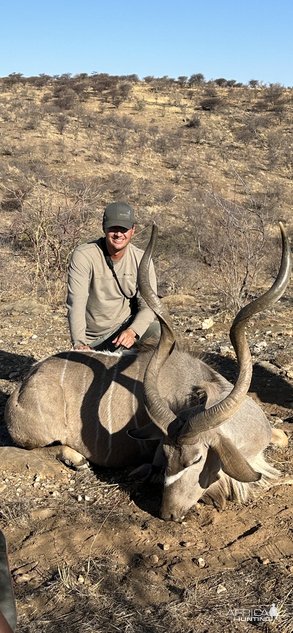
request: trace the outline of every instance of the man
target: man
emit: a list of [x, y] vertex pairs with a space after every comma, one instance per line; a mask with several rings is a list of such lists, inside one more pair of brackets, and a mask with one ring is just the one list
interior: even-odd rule
[[[103, 229], [106, 237], [79, 246], [74, 250], [69, 268], [67, 305], [70, 331], [73, 348], [77, 350], [93, 349], [114, 351], [117, 347], [131, 348], [136, 340], [153, 336], [159, 336], [160, 328], [159, 323], [154, 320], [154, 314], [148, 307], [137, 290], [137, 279], [138, 267], [143, 254], [142, 250], [130, 243], [135, 231], [135, 222], [133, 209], [125, 202], [115, 202], [106, 207], [103, 218]], [[157, 289], [155, 272], [151, 264], [150, 282], [156, 293]]]

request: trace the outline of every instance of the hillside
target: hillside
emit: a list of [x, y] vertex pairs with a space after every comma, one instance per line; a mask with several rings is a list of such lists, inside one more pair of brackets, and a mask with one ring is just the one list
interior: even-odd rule
[[[234, 307], [245, 300], [258, 272], [258, 283], [263, 283], [262, 272], [270, 276], [275, 269], [272, 245], [275, 241], [277, 219], [283, 219], [290, 230], [292, 226], [292, 91], [275, 84], [268, 87], [235, 85], [229, 86], [202, 82], [200, 75], [194, 77], [197, 82], [149, 78], [139, 82], [135, 76], [123, 78], [105, 75], [26, 78], [15, 75], [0, 79], [0, 119], [2, 131], [0, 145], [2, 238], [9, 241], [5, 228], [9, 229], [15, 247], [30, 259], [34, 280], [26, 285], [24, 292], [33, 291], [46, 297], [64, 300], [64, 277], [69, 253], [76, 242], [100, 234], [100, 224], [103, 208], [109, 201], [123, 199], [135, 206], [138, 222], [137, 242], [144, 245], [146, 238], [145, 228], [153, 219], [158, 223], [161, 237], [157, 254], [158, 272], [162, 292], [204, 292], [207, 276], [227, 306]], [[268, 254], [260, 271], [260, 260]]]
[[[134, 206], [138, 222], [135, 240], [143, 248], [147, 243], [153, 219], [160, 226], [155, 258], [160, 294], [169, 308], [176, 335], [187, 348], [202, 355], [229, 380], [236, 380], [237, 366], [229, 337], [230, 321], [239, 307], [269, 287], [277, 272], [281, 249], [277, 220], [282, 220], [289, 236], [293, 230], [292, 199], [292, 89], [251, 83], [249, 87], [224, 80], [206, 83], [200, 75], [178, 80], [97, 75], [23, 78], [20, 74], [0, 79], [0, 251], [2, 262], [0, 273], [0, 415], [1, 495], [0, 526], [6, 536], [21, 633], [203, 633], [241, 632], [292, 633], [292, 593], [293, 551], [290, 497], [292, 478], [293, 367], [292, 282], [277, 305], [254, 318], [247, 329], [254, 367], [250, 396], [260, 404], [272, 425], [288, 434], [289, 446], [267, 448], [266, 457], [280, 471], [282, 479], [240, 506], [230, 501], [223, 512], [198, 502], [181, 523], [161, 521], [158, 514], [162, 485], [155, 479], [144, 484], [129, 477], [130, 469], [115, 471], [91, 467], [78, 472], [39, 452], [24, 451], [12, 446], [3, 419], [4, 407], [10, 393], [35, 362], [70, 347], [65, 305], [67, 264], [74, 244], [101, 235], [101, 219], [105, 204], [122, 199]], [[273, 604], [278, 617], [274, 620], [268, 615]]]

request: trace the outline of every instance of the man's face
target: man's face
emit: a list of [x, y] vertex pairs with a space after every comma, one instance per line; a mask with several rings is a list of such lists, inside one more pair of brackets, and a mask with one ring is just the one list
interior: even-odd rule
[[127, 229], [123, 227], [119, 226], [114, 226], [105, 230], [107, 248], [110, 255], [115, 253], [122, 252], [126, 247], [130, 241], [135, 232], [135, 228]]

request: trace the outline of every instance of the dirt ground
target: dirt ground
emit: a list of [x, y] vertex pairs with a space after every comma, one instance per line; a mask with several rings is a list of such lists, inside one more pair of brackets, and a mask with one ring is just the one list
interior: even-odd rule
[[[229, 503], [223, 512], [199, 503], [181, 524], [164, 522], [158, 518], [161, 489], [157, 484], [136, 484], [129, 478], [129, 471], [116, 472], [90, 468], [79, 473], [39, 453], [23, 451], [12, 446], [3, 424], [3, 409], [8, 396], [33, 362], [69, 346], [65, 309], [61, 306], [54, 309], [27, 295], [24, 284], [18, 299], [7, 291], [0, 305], [1, 318], [0, 331], [1, 359], [0, 389], [1, 444], [8, 447], [2, 454], [0, 489], [1, 497], [0, 526], [6, 536], [18, 610], [18, 631], [22, 633], [87, 633], [199, 633], [231, 631], [276, 631], [287, 633], [293, 632], [293, 594], [292, 485], [277, 485], [243, 506]], [[255, 365], [251, 393], [261, 404], [273, 426], [284, 429], [289, 438], [288, 448], [268, 448], [268, 459], [286, 475], [292, 474], [292, 443], [290, 435], [293, 421], [292, 300], [289, 292], [274, 309], [254, 322], [248, 331]], [[176, 331], [181, 332], [191, 347], [196, 345], [229, 378], [235, 378], [235, 364], [228, 338], [229, 323], [219, 313], [214, 315], [214, 326], [207, 330], [202, 329], [202, 321], [209, 316], [210, 305], [199, 301], [190, 307], [179, 301], [170, 306]], [[12, 261], [14, 255], [6, 250], [5, 257]]]

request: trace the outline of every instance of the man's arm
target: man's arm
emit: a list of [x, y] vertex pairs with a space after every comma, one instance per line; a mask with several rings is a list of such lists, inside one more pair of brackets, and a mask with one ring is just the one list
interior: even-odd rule
[[86, 308], [89, 292], [89, 287], [91, 271], [91, 267], [89, 262], [83, 253], [77, 248], [73, 253], [70, 264], [68, 274], [68, 292], [67, 299], [68, 317], [71, 340], [74, 347], [79, 348], [87, 347], [86, 340]]
[[13, 633], [13, 630], [8, 623], [1, 611], [0, 612], [0, 633]]
[[[121, 345], [124, 347], [129, 348], [134, 344], [136, 339], [138, 339], [142, 336], [153, 321], [155, 317], [153, 311], [149, 308], [139, 292], [137, 294], [138, 312], [133, 321], [130, 327], [124, 330], [112, 341], [117, 347]], [[156, 294], [157, 292], [157, 281], [153, 262], [151, 262], [150, 269], [150, 284]]]

